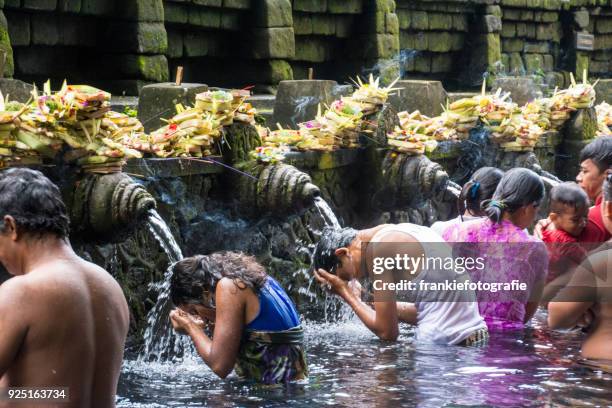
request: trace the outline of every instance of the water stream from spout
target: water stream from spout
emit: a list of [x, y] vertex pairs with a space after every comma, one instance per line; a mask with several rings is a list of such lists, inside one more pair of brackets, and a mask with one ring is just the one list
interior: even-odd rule
[[144, 345], [138, 359], [142, 361], [160, 361], [175, 360], [190, 352], [193, 348], [191, 341], [184, 336], [177, 335], [169, 321], [169, 314], [173, 306], [170, 299], [170, 286], [174, 262], [175, 263], [183, 259], [183, 254], [167, 224], [155, 210], [149, 211], [148, 225], [149, 229], [169, 258], [170, 264], [161, 281], [151, 284], [150, 289], [157, 294], [157, 302], [147, 315], [147, 327], [143, 336]]
[[336, 216], [333, 211], [325, 200], [319, 196], [315, 198], [314, 204], [317, 209], [327, 225], [332, 227], [335, 229], [341, 229], [341, 226]]

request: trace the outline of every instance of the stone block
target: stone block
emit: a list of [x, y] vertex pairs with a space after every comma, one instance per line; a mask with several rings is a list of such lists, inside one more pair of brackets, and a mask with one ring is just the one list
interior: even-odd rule
[[311, 14], [305, 13], [295, 13], [293, 16], [293, 22], [294, 22], [293, 26], [295, 35], [308, 35], [313, 33], [313, 29], [312, 20]]
[[226, 30], [230, 30], [234, 31], [239, 30], [243, 27], [240, 13], [236, 12], [232, 10], [223, 10], [221, 17], [221, 29]]
[[[441, 82], [439, 81], [413, 80], [399, 80], [394, 87], [399, 89], [397, 94], [390, 96], [389, 102], [396, 111], [407, 111], [411, 112], [417, 110], [426, 115], [431, 116], [435, 116], [442, 113], [442, 106], [446, 105], [447, 94]], [[420, 63], [419, 72], [429, 72], [436, 69], [433, 65]], [[435, 62], [440, 62], [437, 57], [433, 56]]]
[[327, 0], [293, 0], [293, 11], [299, 11], [315, 13], [324, 13], [327, 9]]
[[327, 0], [327, 8], [328, 12], [336, 14], [360, 14], [362, 11], [362, 0]]
[[487, 53], [487, 62], [489, 67], [493, 66], [501, 61], [501, 49], [500, 38], [498, 35], [490, 33], [485, 36], [485, 40], [487, 48], [486, 47]]
[[58, 3], [58, 10], [65, 13], [79, 13], [81, 10], [81, 0], [59, 0]]
[[[402, 31], [399, 36], [400, 36], [400, 49], [405, 50], [412, 50], [416, 49], [415, 46], [416, 35]], [[426, 45], [425, 48], [426, 50]]]
[[33, 45], [45, 45], [50, 46], [57, 45], [59, 41], [59, 22], [56, 15], [34, 14], [33, 13], [31, 21], [31, 40]]
[[457, 31], [467, 31], [469, 25], [468, 20], [466, 15], [460, 14], [454, 14], [452, 15], [453, 23], [453, 29]]
[[524, 60], [525, 68], [528, 73], [532, 73], [543, 69], [543, 59], [542, 55], [538, 54], [525, 54], [523, 58]]
[[500, 6], [498, 5], [487, 5], [485, 8], [485, 13], [488, 14], [493, 15], [498, 17], [502, 17], [502, 10]]
[[399, 21], [398, 16], [394, 13], [387, 13], [385, 16], [385, 20], [386, 32], [392, 34], [399, 34]]
[[435, 52], [447, 52], [451, 50], [451, 43], [450, 39], [451, 35], [447, 32], [427, 32], [428, 42], [428, 50]]
[[100, 69], [109, 76], [116, 75], [119, 77], [127, 79], [138, 79], [159, 82], [167, 81], [169, 77], [168, 64], [166, 57], [162, 55], [149, 56], [129, 54], [116, 55], [112, 58], [101, 58]]
[[22, 8], [32, 10], [49, 11], [54, 11], [57, 7], [57, 0], [22, 0]]
[[5, 0], [5, 8], [13, 8], [17, 9], [21, 7], [21, 0]]
[[544, 11], [546, 12], [542, 12], [540, 21], [545, 22], [557, 22], [559, 19], [559, 14], [558, 12]]
[[335, 21], [335, 16], [328, 14], [322, 14], [318, 15], [312, 15], [312, 33], [318, 35], [334, 35], [336, 30]]
[[501, 35], [503, 37], [510, 38], [514, 38], [517, 34], [516, 28], [516, 24], [514, 23], [504, 22], [502, 26]]
[[412, 14], [412, 20], [411, 18], [412, 23], [411, 25], [412, 29], [417, 30], [427, 30], [429, 27], [428, 19], [428, 15], [426, 12], [420, 11], [414, 11]]
[[502, 51], [509, 53], [515, 52], [519, 52], [523, 51], [524, 46], [524, 42], [522, 39], [518, 38], [507, 39], [503, 38], [501, 43], [502, 47]]
[[479, 31], [485, 33], [497, 33], [501, 31], [502, 27], [502, 23], [501, 18], [491, 15], [486, 15], [481, 19], [480, 24]]
[[138, 23], [114, 21], [109, 24], [106, 41], [113, 44], [113, 50], [119, 52], [132, 52], [140, 54], [164, 54], [167, 50], [167, 34], [163, 23], [152, 23], [142, 22]]
[[3, 72], [0, 72], [0, 77], [12, 77], [15, 71], [14, 62], [13, 49], [12, 49], [8, 33], [7, 24], [3, 14], [0, 10], [0, 16], [2, 19], [3, 26], [0, 29], [0, 50], [6, 54], [6, 60]]
[[181, 4], [174, 3], [170, 2], [166, 2], [164, 5], [164, 11], [165, 21], [170, 23], [185, 24], [189, 21], [189, 12], [187, 7]]
[[548, 72], [554, 70], [554, 57], [550, 54], [544, 54], [543, 57], [543, 67], [544, 71]]
[[129, 1], [116, 2], [116, 11], [115, 11], [117, 18], [135, 21], [160, 22], [164, 20], [164, 5], [162, 1], [158, 0], [133, 0]]
[[366, 2], [367, 5], [366, 10], [380, 11], [390, 13], [394, 13], [396, 9], [396, 4], [395, 0], [375, 0], [371, 2]]
[[411, 28], [411, 14], [409, 10], [402, 9], [398, 9], [396, 14], [398, 15], [400, 29], [405, 30]]
[[80, 46], [95, 47], [97, 44], [97, 32], [96, 28], [99, 23], [89, 17], [83, 17], [76, 15], [59, 15], [59, 38], [58, 43], [62, 45], [71, 46]]
[[594, 49], [597, 50], [612, 49], [612, 35], [608, 34], [604, 35], [601, 35], [595, 36], [594, 43]]
[[598, 18], [595, 24], [595, 28], [597, 33], [612, 33], [612, 18]]
[[430, 30], [444, 30], [448, 31], [452, 29], [452, 25], [453, 23], [451, 14], [431, 13], [428, 16], [428, 22]]
[[391, 34], [378, 34], [372, 35], [363, 38], [363, 41], [358, 42], [356, 51], [366, 58], [390, 58], [396, 55], [399, 51], [399, 37]]
[[208, 90], [207, 86], [203, 84], [193, 84], [187, 83], [177, 86], [173, 83], [162, 83], [144, 86], [141, 91], [138, 106], [138, 117], [143, 123], [147, 133], [164, 125], [160, 118], [168, 119], [174, 115], [175, 111], [175, 105], [181, 103], [185, 105], [193, 105], [195, 102], [195, 95]]
[[520, 15], [520, 21], [533, 21], [534, 19], [534, 12], [530, 10], [521, 10]]
[[538, 88], [531, 77], [499, 77], [494, 80], [492, 88], [495, 89], [502, 89], [503, 94], [504, 93], [510, 92], [513, 103], [514, 102], [521, 106], [534, 99], [539, 96], [538, 93]]
[[271, 27], [293, 27], [292, 8], [290, 0], [261, 0], [254, 11], [254, 22], [256, 27], [266, 28]]
[[596, 103], [598, 104], [605, 101], [612, 101], [612, 79], [602, 79], [598, 82], [596, 96], [597, 100]]
[[457, 51], [463, 49], [465, 42], [465, 35], [463, 34], [451, 34], [450, 38], [451, 48], [452, 51]]
[[186, 57], [198, 57], [210, 55], [210, 50], [214, 45], [214, 39], [212, 39], [208, 33], [202, 32], [196, 32], [188, 31], [183, 37], [183, 52]]
[[11, 22], [8, 25], [8, 31], [12, 46], [29, 46], [31, 41], [30, 22], [30, 16], [29, 14], [10, 11], [6, 11], [7, 19]]
[[431, 71], [431, 56], [428, 54], [418, 54], [415, 58], [415, 72], [426, 73], [430, 73]]
[[337, 81], [325, 80], [298, 80], [296, 81], [281, 81], [278, 86], [278, 90], [275, 101], [273, 119], [272, 123], [279, 123], [283, 126], [295, 126], [299, 123], [304, 121], [311, 120], [316, 114], [318, 105], [328, 105], [342, 95], [343, 88], [338, 86]]
[[325, 40], [309, 37], [305, 38], [297, 38], [295, 46], [295, 55], [294, 59], [298, 61], [315, 62], [323, 62], [330, 58], [328, 47]]
[[523, 52], [528, 53], [534, 53], [545, 54], [550, 52], [550, 43], [543, 41], [539, 41], [541, 42], [525, 42], [523, 50]]
[[589, 12], [586, 10], [578, 10], [580, 11], [575, 11], [573, 14], [574, 23], [579, 27], [582, 29], [586, 29], [589, 25]]
[[504, 8], [503, 11], [503, 18], [506, 20], [520, 21], [521, 10], [517, 9], [509, 8]]
[[168, 58], [179, 58], [183, 56], [183, 46], [184, 48], [183, 40], [183, 36], [182, 32], [178, 31], [179, 30], [168, 29], [167, 33], [168, 41], [168, 47], [167, 54]]
[[223, 0], [223, 4], [222, 2], [224, 8], [241, 9], [249, 9], [251, 5], [251, 0]]
[[519, 37], [527, 37], [527, 24], [523, 23], [516, 23], [516, 36]]
[[189, 21], [188, 19], [189, 24], [198, 26], [206, 28], [219, 28], [221, 24], [221, 11], [217, 9], [205, 8], [207, 9], [203, 9], [197, 10], [192, 9], [188, 11]]
[[108, 16], [113, 15], [115, 11], [114, 6], [115, 6], [114, 2], [110, 1], [90, 0], [81, 0], [81, 13], [87, 15], [104, 16]]
[[281, 81], [293, 79], [293, 72], [291, 66], [287, 61], [283, 60], [264, 60], [265, 67], [262, 71], [267, 78], [269, 78], [269, 83], [276, 84]]
[[336, 31], [335, 33], [338, 38], [349, 38], [353, 32], [354, 22], [354, 17], [350, 15], [340, 15], [336, 17]]
[[269, 28], [265, 29], [255, 29], [252, 38], [252, 56], [257, 59], [265, 59], [270, 58], [275, 59], [292, 58], [295, 54], [295, 37], [293, 28]]
[[539, 40], [553, 40], [555, 37], [555, 25], [551, 24], [542, 25], [544, 24], [539, 24], [537, 25], [536, 34], [536, 39]]
[[209, 7], [221, 7], [222, 5], [222, 0], [191, 0], [194, 4]]
[[446, 54], [439, 54], [437, 53], [432, 55], [431, 60], [431, 73], [443, 73], [452, 71], [453, 68], [454, 58], [452, 54], [444, 53]]

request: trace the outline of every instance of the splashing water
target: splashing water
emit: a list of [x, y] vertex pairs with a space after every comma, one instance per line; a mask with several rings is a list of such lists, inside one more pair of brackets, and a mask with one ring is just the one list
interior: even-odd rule
[[325, 221], [327, 225], [332, 227], [335, 229], [341, 229], [341, 226], [336, 216], [333, 211], [328, 204], [324, 199], [320, 197], [315, 197], [315, 206]]
[[157, 302], [147, 315], [147, 327], [143, 336], [144, 342], [143, 349], [138, 358], [142, 361], [175, 361], [187, 354], [193, 354], [193, 345], [186, 336], [179, 336], [173, 329], [169, 320], [169, 314], [172, 308], [172, 304], [170, 300], [170, 286], [174, 262], [175, 263], [183, 259], [183, 254], [168, 226], [155, 210], [151, 210], [149, 214], [148, 225], [151, 232], [168, 256], [170, 264], [161, 281], [151, 284], [150, 289], [157, 294]]

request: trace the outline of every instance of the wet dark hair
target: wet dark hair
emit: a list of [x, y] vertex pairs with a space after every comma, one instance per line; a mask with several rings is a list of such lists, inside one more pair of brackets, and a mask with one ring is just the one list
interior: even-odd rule
[[463, 186], [457, 202], [457, 206], [460, 217], [467, 210], [474, 215], [484, 215], [481, 206], [481, 202], [492, 197], [500, 181], [504, 174], [503, 170], [493, 167], [482, 167], [475, 172], [467, 183]]
[[326, 227], [323, 231], [320, 240], [315, 249], [313, 256], [313, 266], [315, 270], [319, 269], [323, 269], [331, 273], [335, 273], [335, 269], [340, 263], [340, 259], [335, 255], [335, 251], [340, 248], [348, 247], [355, 238], [357, 234], [357, 230], [350, 228], [337, 229], [330, 227]]
[[213, 297], [218, 283], [221, 279], [226, 278], [232, 279], [235, 285], [242, 290], [249, 288], [258, 293], [265, 283], [268, 277], [263, 266], [252, 256], [247, 255], [241, 252], [222, 251], [207, 255], [197, 255], [178, 262], [173, 266], [173, 272], [171, 280], [170, 295], [172, 302], [177, 306], [184, 304], [204, 304], [203, 295], [205, 291], [212, 292]]
[[582, 150], [580, 156], [580, 162], [590, 159], [598, 168], [601, 173], [612, 167], [612, 138], [606, 137], [599, 137], [585, 146]]
[[0, 227], [5, 227], [1, 221], [7, 214], [14, 218], [19, 230], [39, 237], [49, 234], [56, 236], [61, 239], [67, 238], [69, 234], [69, 218], [59, 188], [39, 171], [26, 168], [10, 168], [0, 172]]
[[539, 205], [544, 196], [544, 185], [539, 175], [529, 169], [523, 168], [514, 168], [505, 173], [496, 189], [492, 199], [483, 201], [482, 206], [485, 213], [490, 220], [496, 223], [500, 223], [504, 212], [512, 213], [520, 208], [529, 204], [536, 203]]
[[581, 187], [574, 182], [564, 182], [553, 187], [550, 192], [550, 211], [560, 214], [564, 211], [566, 206], [576, 209], [590, 206], [589, 205], [589, 200], [587, 195]]

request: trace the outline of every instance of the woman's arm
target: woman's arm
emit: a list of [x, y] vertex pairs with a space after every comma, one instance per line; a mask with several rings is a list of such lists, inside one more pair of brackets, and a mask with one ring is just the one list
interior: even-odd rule
[[382, 340], [396, 340], [399, 334], [397, 310], [395, 301], [373, 302], [374, 309], [357, 297], [349, 287], [347, 282], [338, 277], [327, 272], [320, 268], [315, 274], [317, 280], [321, 283], [330, 285], [332, 291], [342, 298], [353, 310], [362, 322], [375, 334]]
[[213, 339], [211, 340], [195, 322], [187, 324], [184, 328], [193, 341], [198, 353], [204, 361], [219, 377], [224, 378], [233, 370], [239, 350], [245, 318], [246, 296], [247, 291], [238, 289], [230, 279], [225, 278], [218, 282], [216, 293], [216, 318]]

